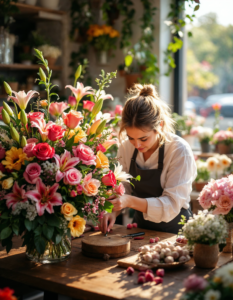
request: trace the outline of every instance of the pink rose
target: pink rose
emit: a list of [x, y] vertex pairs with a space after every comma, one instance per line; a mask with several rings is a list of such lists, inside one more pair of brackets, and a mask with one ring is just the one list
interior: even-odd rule
[[186, 289], [186, 291], [199, 291], [204, 290], [207, 285], [207, 281], [202, 277], [198, 276], [194, 274], [192, 276], [191, 274], [188, 278], [184, 280], [184, 286]]
[[33, 157], [35, 156], [33, 152], [33, 150], [36, 145], [35, 143], [31, 143], [27, 144], [23, 149], [23, 152], [26, 153], [28, 158]]
[[30, 138], [28, 139], [27, 140], [27, 144], [33, 143], [37, 144], [35, 143], [38, 143], [38, 139], [34, 138]]
[[38, 121], [38, 120], [42, 121], [44, 118], [44, 113], [38, 112], [29, 112], [27, 116], [31, 123], [33, 121]]
[[88, 196], [94, 196], [98, 193], [98, 189], [100, 185], [100, 181], [92, 178], [92, 173], [88, 173], [90, 174], [86, 175], [83, 181], [82, 186], [84, 194]]
[[122, 105], [116, 105], [115, 110], [115, 114], [120, 115], [122, 115], [123, 108]]
[[99, 144], [96, 148], [96, 152], [101, 151], [103, 153], [107, 151], [103, 145]]
[[2, 120], [2, 114], [3, 106], [1, 106], [0, 109], [0, 120]]
[[54, 142], [59, 140], [63, 138], [64, 135], [66, 130], [62, 128], [62, 126], [54, 124], [48, 129], [48, 139]]
[[81, 144], [76, 147], [77, 148], [73, 147], [73, 152], [75, 157], [77, 157], [81, 160], [83, 164], [88, 165], [96, 165], [96, 155], [95, 157], [94, 153], [91, 148], [83, 144]]
[[83, 190], [81, 185], [79, 184], [77, 184], [76, 188], [78, 195], [81, 195]]
[[67, 103], [63, 102], [53, 102], [52, 104], [51, 102], [49, 109], [49, 113], [53, 116], [57, 117], [60, 116], [63, 112], [65, 110], [69, 107]]
[[116, 179], [114, 173], [110, 170], [108, 174], [104, 176], [103, 176], [101, 180], [103, 184], [107, 186], [112, 186], [113, 188], [116, 184]]
[[73, 96], [69, 96], [68, 99], [68, 103], [71, 107], [75, 107], [77, 103], [76, 98]]
[[65, 125], [70, 129], [74, 129], [79, 126], [80, 121], [84, 118], [83, 117], [81, 113], [82, 112], [72, 110], [68, 113], [63, 113], [62, 117]]
[[215, 201], [216, 206], [219, 208], [221, 208], [227, 210], [231, 210], [232, 206], [233, 208], [233, 203], [231, 199], [227, 196], [226, 195], [222, 195], [218, 200], [219, 201]]
[[225, 215], [229, 213], [231, 209], [227, 209], [218, 207], [216, 208], [212, 211], [211, 210], [212, 214], [217, 215], [222, 214], [220, 215]]
[[6, 152], [4, 148], [0, 145], [0, 159], [1, 161], [4, 157], [5, 159], [5, 152]]
[[114, 188], [114, 192], [121, 196], [125, 194], [125, 189], [123, 184], [121, 182], [117, 187], [117, 184]]
[[70, 195], [72, 197], [76, 197], [77, 195], [77, 191], [73, 190], [71, 190]]
[[39, 164], [37, 163], [31, 163], [29, 164], [28, 164], [23, 175], [26, 181], [31, 184], [36, 184], [37, 181], [41, 173], [41, 168]]
[[90, 101], [83, 101], [83, 109], [85, 109], [91, 112], [95, 104], [94, 102]]
[[74, 168], [71, 168], [71, 169], [65, 172], [65, 175], [63, 180], [64, 182], [64, 184], [75, 185], [79, 184], [81, 180], [82, 176], [81, 172], [78, 170]]
[[37, 157], [38, 159], [42, 160], [46, 160], [54, 157], [55, 151], [56, 150], [47, 143], [38, 143], [33, 149], [33, 155]]

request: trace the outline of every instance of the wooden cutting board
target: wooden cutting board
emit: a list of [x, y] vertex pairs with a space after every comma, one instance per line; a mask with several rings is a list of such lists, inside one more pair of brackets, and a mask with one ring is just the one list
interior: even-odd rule
[[122, 238], [120, 234], [112, 235], [113, 234], [106, 236], [101, 233], [94, 233], [94, 234], [84, 238], [82, 241], [82, 253], [86, 256], [98, 258], [103, 258], [104, 254], [108, 254], [111, 258], [125, 257], [130, 251], [130, 242], [129, 238]]

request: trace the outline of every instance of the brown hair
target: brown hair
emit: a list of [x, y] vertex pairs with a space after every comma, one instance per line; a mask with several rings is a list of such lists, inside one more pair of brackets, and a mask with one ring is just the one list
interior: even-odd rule
[[[121, 136], [124, 130], [128, 127], [136, 127], [142, 129], [156, 130], [160, 136], [160, 147], [164, 142], [169, 140], [165, 133], [174, 133], [175, 131], [174, 127], [175, 123], [171, 116], [171, 111], [168, 105], [163, 101], [159, 97], [156, 91], [154, 86], [150, 84], [146, 85], [135, 84], [133, 88], [129, 92], [132, 96], [128, 98], [123, 109], [120, 129], [119, 136]], [[161, 122], [163, 122], [163, 127], [160, 126]]]

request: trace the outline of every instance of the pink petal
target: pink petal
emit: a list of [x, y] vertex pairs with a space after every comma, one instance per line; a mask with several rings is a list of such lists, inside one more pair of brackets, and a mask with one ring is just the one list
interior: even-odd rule
[[38, 178], [38, 180], [36, 186], [36, 187], [38, 191], [41, 196], [45, 194], [47, 190], [45, 184], [42, 182], [41, 178]]
[[60, 169], [61, 163], [60, 156], [56, 154], [55, 153], [54, 157], [56, 164]]
[[64, 173], [62, 173], [59, 169], [56, 174], [56, 182], [58, 182], [64, 177]]
[[45, 206], [40, 203], [41, 202], [36, 202], [36, 208], [39, 216], [42, 216], [43, 215], [45, 210]]
[[47, 212], [51, 214], [54, 213], [53, 205], [50, 203], [48, 203], [45, 208], [47, 211]]
[[51, 187], [50, 187], [49, 191], [49, 195], [50, 197], [54, 195], [54, 194], [57, 190], [59, 187], [59, 185], [60, 184], [56, 183]]
[[112, 95], [108, 94], [100, 98], [104, 99], [102, 100], [109, 99], [113, 100], [113, 99]]
[[61, 159], [60, 162], [61, 166], [63, 166], [65, 162], [66, 163], [71, 157], [71, 153], [69, 151], [65, 150], [65, 152], [61, 155]]
[[[7, 201], [6, 200], [6, 204], [8, 208], [9, 209], [13, 204], [15, 206], [18, 201], [16, 200], [18, 199], [12, 198], [10, 199], [9, 197]], [[12, 208], [14, 211], [13, 207]]]
[[39, 192], [36, 190], [32, 190], [27, 192], [26, 193], [26, 197], [33, 201], [38, 202], [41, 200], [41, 196]]
[[62, 199], [62, 197], [60, 193], [55, 193], [53, 197], [51, 197], [49, 201], [50, 201], [50, 203], [54, 206], [62, 205], [63, 204]]
[[72, 157], [74, 158], [69, 159], [65, 165], [65, 168], [64, 166], [63, 171], [67, 171], [71, 168], [72, 168], [77, 165], [80, 161], [80, 159], [76, 157]]

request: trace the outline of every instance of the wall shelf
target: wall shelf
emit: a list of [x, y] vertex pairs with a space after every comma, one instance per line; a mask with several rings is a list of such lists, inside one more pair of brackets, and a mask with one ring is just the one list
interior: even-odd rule
[[13, 2], [11, 3], [18, 7], [20, 12], [22, 13], [33, 14], [37, 13], [41, 11], [49, 13], [59, 15], [63, 15], [67, 13], [64, 11], [58, 10], [54, 10], [39, 6], [35, 6], [21, 3], [15, 3]]
[[[40, 66], [41, 67], [44, 69], [45, 69], [44, 66], [35, 64], [29, 65], [22, 64], [18, 63], [13, 63], [15, 64], [0, 64], [0, 70], [4, 69], [13, 70], [38, 70]], [[58, 66], [56, 65], [49, 68], [52, 70], [57, 71], [58, 71], [62, 70], [62, 66]]]

